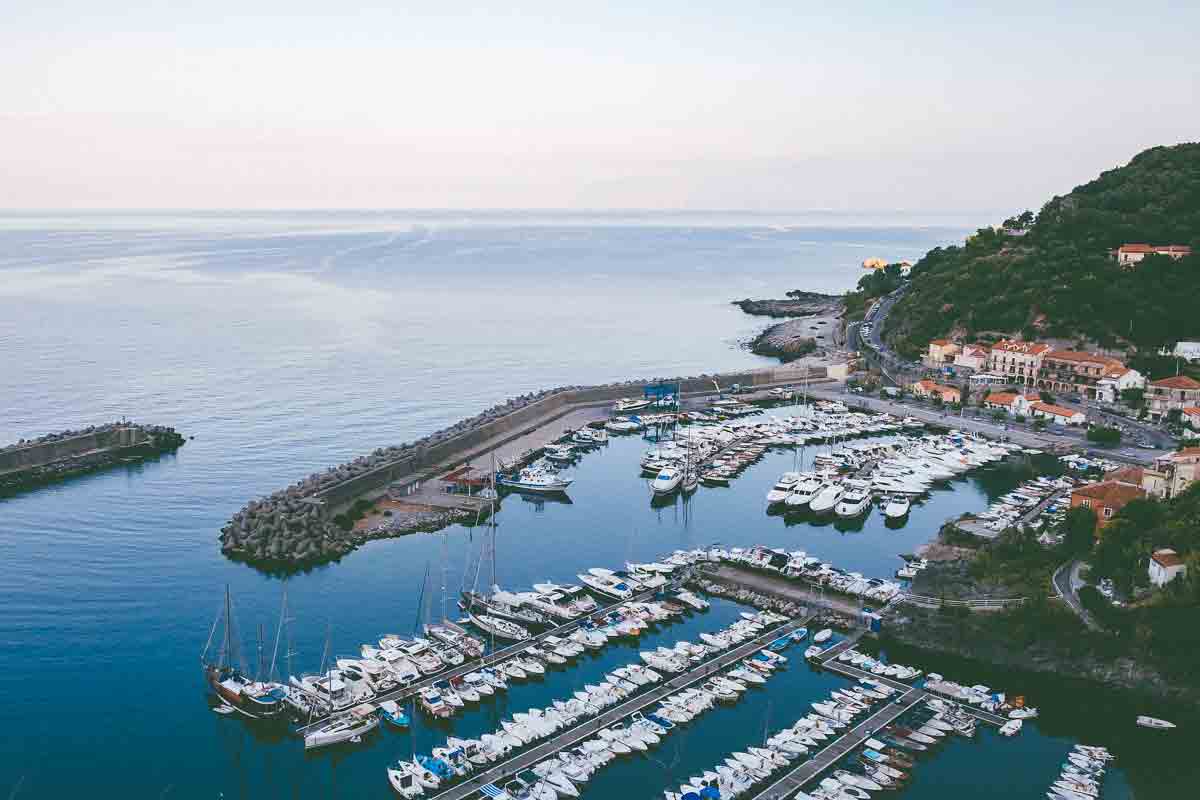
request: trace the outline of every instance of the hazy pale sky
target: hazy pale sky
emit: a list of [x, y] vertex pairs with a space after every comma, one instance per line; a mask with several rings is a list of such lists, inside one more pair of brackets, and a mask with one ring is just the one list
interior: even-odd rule
[[1152, 145], [1200, 139], [1200, 3], [1117, 3], [910, 3], [699, 2], [519, 3], [289, 2], [59, 2], [9, 4], [0, 34], [0, 208], [287, 208], [458, 207], [909, 210], [1012, 209], [1037, 205]]

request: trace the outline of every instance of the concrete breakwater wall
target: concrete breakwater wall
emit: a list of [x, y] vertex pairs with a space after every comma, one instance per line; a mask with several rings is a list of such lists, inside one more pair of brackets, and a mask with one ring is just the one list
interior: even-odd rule
[[645, 386], [663, 380], [679, 383], [682, 396], [715, 393], [714, 381], [723, 389], [735, 384], [763, 387], [825, 377], [824, 369], [783, 366], [737, 373], [636, 381], [588, 387], [561, 387], [515, 398], [414, 442], [379, 449], [321, 473], [315, 473], [286, 488], [246, 504], [222, 529], [219, 537], [223, 553], [233, 558], [267, 566], [301, 567], [335, 559], [353, 550], [366, 539], [363, 533], [343, 527], [335, 521], [336, 512], [366, 494], [393, 483], [423, 478], [497, 447], [505, 441], [561, 417], [576, 408], [610, 404], [621, 397], [640, 396]]
[[121, 462], [175, 450], [184, 443], [184, 437], [170, 427], [129, 422], [115, 422], [80, 430], [49, 434], [30, 441], [23, 440], [0, 450], [0, 493], [9, 493], [107, 467]]

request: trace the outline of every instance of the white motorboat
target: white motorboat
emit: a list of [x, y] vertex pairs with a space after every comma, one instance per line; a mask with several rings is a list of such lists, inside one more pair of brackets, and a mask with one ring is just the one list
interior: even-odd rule
[[809, 508], [813, 513], [820, 514], [829, 513], [836, 507], [846, 489], [841, 482], [832, 482], [824, 485], [821, 489], [812, 499], [809, 504]]
[[1172, 729], [1177, 727], [1174, 723], [1158, 718], [1143, 715], [1137, 717], [1136, 724], [1141, 727], [1162, 730]]
[[661, 470], [651, 483], [652, 492], [656, 495], [661, 496], [669, 495], [680, 487], [684, 475], [683, 470], [677, 467], [669, 466]]
[[795, 472], [785, 472], [767, 494], [766, 498], [768, 505], [774, 505], [785, 501], [795, 488], [801, 477], [799, 473]]
[[367, 702], [354, 707], [347, 713], [333, 717], [320, 727], [307, 733], [304, 738], [305, 749], [312, 749], [352, 740], [356, 741], [379, 725], [380, 719], [376, 707]]
[[830, 639], [833, 633], [833, 630], [827, 628], [820, 631], [813, 635], [812, 640], [815, 643], [822, 643]]
[[884, 511], [885, 516], [892, 519], [897, 519], [902, 518], [909, 513], [911, 506], [909, 498], [904, 495], [898, 494], [894, 494], [889, 497], [885, 506]]
[[413, 763], [405, 761], [400, 761], [387, 768], [387, 775], [389, 783], [394, 790], [403, 797], [411, 799], [424, 795], [424, 788], [417, 780]]
[[603, 596], [617, 600], [628, 600], [633, 596], [634, 590], [628, 583], [609, 571], [597, 568], [589, 572], [576, 575], [584, 585]]
[[529, 468], [525, 468], [520, 471], [517, 477], [497, 476], [496, 481], [497, 486], [520, 491], [539, 493], [562, 493], [573, 483], [572, 479], [564, 478], [555, 473]]
[[869, 509], [871, 498], [869, 484], [861, 481], [849, 480], [845, 483], [845, 490], [835, 507], [836, 516], [847, 518], [857, 517], [863, 514]]

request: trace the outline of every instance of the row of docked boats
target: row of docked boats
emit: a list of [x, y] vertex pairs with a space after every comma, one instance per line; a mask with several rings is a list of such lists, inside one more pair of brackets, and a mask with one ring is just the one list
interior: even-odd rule
[[783, 549], [758, 546], [747, 548], [727, 548], [715, 546], [703, 551], [703, 558], [711, 562], [727, 563], [779, 574], [785, 577], [799, 579], [841, 593], [881, 603], [888, 603], [904, 595], [900, 584], [894, 581], [868, 577], [858, 572], [842, 570], [816, 556], [809, 555], [806, 551], [788, 551]]
[[[530, 709], [502, 721], [496, 730], [473, 739], [448, 738], [445, 747], [432, 749], [431, 753], [395, 762], [387, 768], [387, 781], [400, 796], [414, 798], [466, 780], [480, 769], [518, 754], [561, 731], [577, 726], [665, 680], [665, 673], [687, 670], [712, 657], [719, 648], [679, 641], [675, 647], [642, 654], [643, 663], [631, 663], [606, 673], [604, 680], [574, 692], [570, 698], [557, 700], [547, 707]], [[726, 670], [708, 675], [700, 686], [683, 690], [663, 699], [654, 713], [637, 713], [599, 729], [595, 736], [513, 775], [503, 786], [484, 787], [482, 796], [498, 800], [551, 799], [575, 796], [596, 770], [619, 756], [645, 751], [657, 744], [667, 732], [721, 702], [732, 702], [751, 686], [763, 683], [787, 659], [774, 649], [766, 648]], [[744, 618], [713, 634], [733, 641], [758, 636], [787, 619], [778, 615], [747, 613]], [[650, 661], [661, 664], [661, 670], [649, 665]]]
[[890, 664], [864, 653], [858, 652], [852, 648], [843, 651], [836, 656], [838, 661], [882, 677], [890, 678], [897, 681], [911, 682], [922, 675], [923, 671], [917, 668], [898, 664]]
[[1106, 769], [1115, 758], [1106, 747], [1075, 744], [1061, 765], [1059, 775], [1047, 789], [1046, 796], [1049, 800], [1093, 800], [1101, 795]]
[[[1056, 478], [1042, 476], [1023, 483], [1015, 489], [991, 503], [987, 510], [974, 516], [976, 522], [991, 530], [1001, 531], [1018, 523], [1033, 509], [1052, 496], [1066, 492], [1082, 482], [1073, 478], [1064, 476]], [[1052, 507], [1048, 506], [1045, 510], [1050, 520], [1058, 519], [1065, 514], [1066, 507]], [[1046, 520], [1030, 520], [1027, 524], [1036, 528], [1042, 526]]]

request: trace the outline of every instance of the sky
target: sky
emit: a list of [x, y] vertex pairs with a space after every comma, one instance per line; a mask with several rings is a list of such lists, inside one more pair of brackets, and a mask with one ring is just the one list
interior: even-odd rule
[[1034, 207], [1155, 145], [1200, 139], [1200, 58], [1195, 57], [1200, 3], [909, 3], [704, 2], [424, 2], [155, 2], [54, 0], [9, 6], [0, 30], [0, 209], [450, 208], [835, 210], [1017, 210]]

